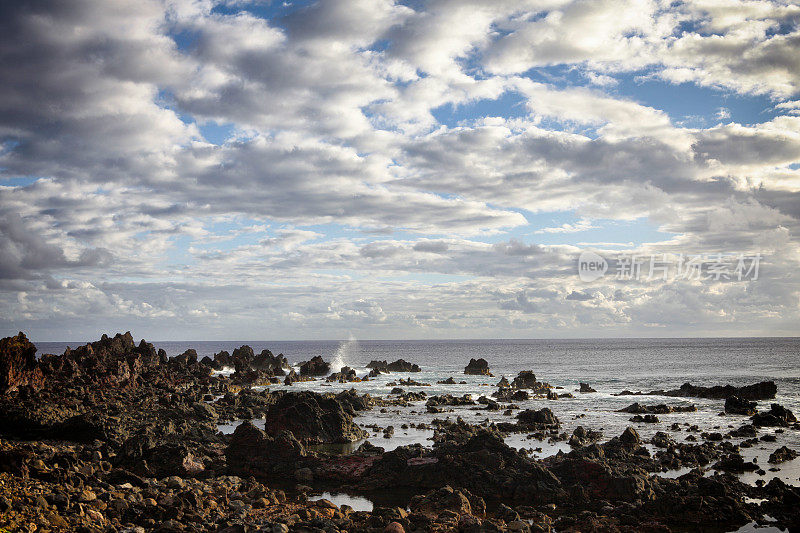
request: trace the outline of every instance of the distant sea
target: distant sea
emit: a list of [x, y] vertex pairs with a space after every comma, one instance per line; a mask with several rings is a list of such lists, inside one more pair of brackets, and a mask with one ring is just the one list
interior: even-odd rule
[[[422, 372], [411, 374], [393, 373], [360, 383], [326, 383], [323, 379], [291, 385], [291, 389], [335, 392], [352, 388], [376, 396], [387, 396], [401, 378], [412, 377], [428, 387], [404, 386], [406, 390], [424, 391], [428, 396], [441, 394], [490, 396], [502, 375], [510, 380], [522, 370], [532, 370], [540, 381], [551, 383], [559, 394], [570, 393], [575, 396], [552, 401], [538, 398], [517, 402], [519, 409], [550, 407], [562, 423], [562, 431], [570, 433], [579, 425], [602, 431], [606, 439], [618, 435], [628, 426], [634, 426], [646, 440], [657, 431], [666, 431], [679, 441], [703, 431], [724, 433], [749, 422], [745, 416], [720, 416], [725, 404], [720, 400], [655, 396], [615, 396], [622, 390], [643, 391], [676, 389], [686, 382], [706, 386], [726, 384], [742, 385], [769, 380], [775, 381], [779, 390], [775, 401], [791, 409], [800, 417], [800, 338], [736, 338], [658, 339], [510, 340], [384, 341], [178, 341], [153, 342], [173, 357], [193, 347], [200, 357], [248, 344], [257, 353], [266, 348], [276, 354], [282, 352], [293, 366], [319, 354], [337, 370], [346, 365], [355, 369], [360, 377], [366, 376], [369, 360], [405, 360], [420, 365]], [[359, 415], [356, 422], [366, 426], [395, 426], [395, 435], [386, 441], [378, 432], [369, 440], [388, 449], [417, 442], [430, 446], [431, 429], [398, 428], [405, 424], [431, 423], [437, 418], [461, 418], [470, 423], [509, 421], [509, 416], [500, 411], [487, 411], [477, 404], [438, 414], [427, 413], [423, 401], [400, 408], [368, 411]], [[658, 424], [632, 423], [630, 414], [618, 410], [634, 402], [646, 404], [696, 405], [697, 413], [659, 415]], [[776, 435], [776, 441], [741, 450], [747, 460], [755, 458], [764, 465], [770, 452], [783, 444], [800, 451], [800, 431], [766, 428], [762, 431]], [[570, 450], [566, 442], [533, 441], [518, 433], [507, 438], [509, 446], [529, 448], [534, 458]], [[776, 476], [791, 484], [800, 485], [800, 458], [782, 465], [778, 473], [769, 472], [764, 481]], [[464, 375], [462, 371], [472, 357], [487, 359], [494, 377]], [[68, 344], [74, 348], [82, 343], [38, 342], [39, 353], [62, 353]], [[587, 382], [598, 392], [587, 394], [577, 392], [580, 382]], [[230, 432], [242, 421], [220, 423], [220, 431]], [[436, 382], [452, 376], [459, 384], [450, 386]], [[759, 476], [749, 472], [741, 477], [752, 484]], [[771, 401], [759, 402], [759, 409], [768, 409]], [[271, 391], [287, 387], [280, 384], [270, 386]], [[684, 471], [676, 471], [663, 474], [674, 477]], [[680, 424], [680, 430], [670, 429], [674, 422]], [[691, 424], [700, 428], [690, 432]]]

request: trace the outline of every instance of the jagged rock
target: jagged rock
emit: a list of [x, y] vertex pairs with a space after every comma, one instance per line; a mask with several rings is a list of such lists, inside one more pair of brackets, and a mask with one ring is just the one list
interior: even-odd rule
[[581, 382], [579, 392], [584, 393], [593, 393], [598, 392], [593, 388], [589, 385], [589, 384]]
[[357, 378], [356, 371], [350, 367], [344, 366], [338, 373], [334, 373], [327, 377], [326, 380], [328, 382], [336, 382], [345, 383], [349, 382], [362, 381]]
[[306, 456], [305, 448], [294, 436], [291, 432], [283, 431], [278, 433], [273, 437], [269, 436], [249, 422], [245, 421], [237, 427], [232, 436], [225, 453], [229, 471], [233, 474], [244, 476], [254, 475], [260, 477], [275, 474], [291, 475], [296, 469], [297, 462]]
[[756, 411], [757, 403], [754, 401], [749, 401], [736, 396], [732, 396], [725, 399], [725, 412], [735, 414], [750, 416], [756, 414], [757, 410]]
[[[472, 508], [468, 494], [474, 498], [478, 498], [465, 491], [459, 490], [455, 490], [448, 485], [440, 489], [430, 492], [424, 495], [420, 495], [414, 496], [409, 504], [410, 510], [415, 513], [419, 513], [433, 518], [438, 516], [444, 511], [451, 511], [459, 515], [467, 515], [472, 514]], [[482, 505], [485, 510], [485, 504]]]
[[789, 410], [778, 404], [774, 403], [771, 406], [770, 411], [760, 412], [752, 416], [752, 424], [757, 427], [786, 427], [793, 423], [797, 422], [795, 415]]
[[417, 364], [413, 364], [408, 362], [403, 359], [398, 359], [398, 360], [388, 364], [387, 367], [388, 371], [393, 372], [420, 372], [421, 370]]
[[759, 466], [754, 463], [744, 461], [743, 457], [737, 453], [725, 456], [713, 465], [713, 468], [717, 470], [738, 473], [757, 470]]
[[580, 447], [585, 446], [598, 440], [602, 436], [600, 432], [585, 429], [582, 425], [575, 428], [568, 442], [572, 447]]
[[3, 338], [0, 342], [0, 394], [6, 394], [10, 392], [17, 391], [20, 387], [27, 386], [35, 390], [41, 389], [44, 385], [44, 376], [35, 356], [37, 348], [27, 338], [24, 333], [20, 332], [16, 336]]
[[464, 374], [471, 375], [480, 375], [493, 376], [490, 372], [488, 363], [485, 359], [481, 358], [477, 359], [471, 358], [468, 365], [465, 367]]
[[768, 461], [770, 463], [776, 464], [791, 460], [792, 460], [798, 457], [798, 452], [795, 451], [785, 446], [782, 446], [770, 454]]
[[505, 376], [504, 375], [496, 385], [498, 388], [505, 389], [510, 388], [511, 386], [509, 382]]
[[641, 439], [638, 433], [634, 428], [628, 427], [620, 436], [619, 438], [622, 443], [629, 446], [636, 445], [640, 444]]
[[652, 405], [642, 405], [637, 402], [617, 411], [635, 414], [666, 414], [680, 412], [696, 412], [697, 410], [695, 405], [684, 406], [680, 405], [676, 406], [672, 406], [664, 404]]
[[663, 432], [659, 431], [652, 437], [651, 442], [654, 446], [661, 448], [667, 448], [675, 444], [674, 440], [667, 434]]
[[706, 387], [700, 386], [695, 386], [690, 383], [685, 383], [678, 389], [668, 391], [660, 390], [652, 391], [645, 393], [626, 390], [616, 395], [618, 396], [633, 395], [652, 395], [682, 397], [692, 397], [714, 399], [725, 399], [734, 396], [748, 400], [762, 400], [774, 398], [777, 392], [777, 387], [774, 381], [765, 381], [754, 384], [740, 387], [730, 385]]
[[543, 408], [538, 410], [527, 409], [518, 414], [517, 418], [520, 422], [522, 424], [534, 426], [557, 427], [561, 424], [558, 419], [549, 408]]
[[355, 413], [354, 406], [359, 406], [343, 393], [341, 396], [323, 395], [307, 391], [293, 393], [284, 393], [278, 397], [267, 413], [265, 427], [267, 434], [275, 436], [284, 431], [291, 431], [298, 440], [305, 443], [343, 443], [356, 441], [369, 436], [352, 420]]
[[534, 394], [545, 394], [553, 387], [546, 383], [537, 381], [535, 374], [531, 371], [521, 371], [514, 379], [511, 384], [511, 388], [516, 389], [532, 389]]
[[330, 364], [324, 361], [321, 356], [315, 356], [310, 360], [300, 365], [300, 376], [322, 376], [327, 375], [330, 371]]

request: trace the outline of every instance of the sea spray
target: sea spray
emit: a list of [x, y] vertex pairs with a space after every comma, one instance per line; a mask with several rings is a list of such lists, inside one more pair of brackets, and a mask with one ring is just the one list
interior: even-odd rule
[[341, 341], [330, 363], [332, 372], [340, 372], [343, 366], [348, 366], [348, 360], [359, 348], [358, 342], [354, 335], [351, 332], [347, 341]]

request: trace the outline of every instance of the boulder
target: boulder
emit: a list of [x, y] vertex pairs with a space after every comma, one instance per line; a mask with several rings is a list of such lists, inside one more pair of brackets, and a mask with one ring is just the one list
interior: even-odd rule
[[419, 372], [421, 371], [420, 367], [416, 364], [410, 363], [402, 359], [398, 359], [398, 360], [388, 364], [387, 367], [388, 371], [393, 372]]
[[750, 416], [755, 415], [757, 411], [757, 404], [755, 401], [751, 401], [741, 398], [738, 396], [732, 396], [725, 399], [725, 412], [728, 413]]
[[521, 424], [535, 426], [557, 427], [561, 424], [558, 419], [549, 408], [543, 408], [539, 410], [527, 409], [521, 412], [517, 417]]
[[768, 461], [769, 463], [776, 464], [791, 460], [792, 460], [798, 457], [798, 452], [789, 448], [784, 445], [776, 450], [769, 456]]
[[35, 390], [41, 389], [44, 385], [44, 375], [35, 357], [36, 347], [27, 338], [24, 333], [20, 332], [16, 336], [3, 338], [0, 342], [0, 395], [19, 390], [20, 387], [27, 386]]
[[488, 362], [482, 358], [477, 359], [471, 358], [468, 365], [465, 367], [464, 374], [471, 375], [479, 375], [492, 376], [490, 371]]
[[300, 365], [300, 376], [323, 376], [329, 374], [331, 369], [330, 364], [323, 360], [321, 356], [315, 356], [310, 360]]
[[356, 407], [360, 407], [357, 403], [344, 396], [323, 395], [307, 391], [281, 394], [269, 408], [266, 417], [265, 433], [275, 436], [285, 431], [291, 431], [297, 439], [304, 443], [344, 443], [356, 441], [369, 436], [353, 420]]
[[521, 371], [514, 379], [511, 384], [511, 388], [516, 389], [527, 389], [532, 390], [534, 394], [546, 394], [553, 387], [546, 383], [537, 381], [536, 376], [532, 371]]
[[752, 416], [752, 424], [757, 427], [786, 427], [793, 423], [797, 422], [795, 415], [789, 410], [778, 404], [772, 403], [769, 411], [759, 412]]

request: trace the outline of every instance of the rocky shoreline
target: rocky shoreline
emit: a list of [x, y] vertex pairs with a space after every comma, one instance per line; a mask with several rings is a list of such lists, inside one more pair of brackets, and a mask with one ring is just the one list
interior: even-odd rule
[[[699, 432], [675, 422], [670, 431], [690, 431], [693, 438], [680, 443], [668, 432], [658, 432], [646, 442], [633, 426], [601, 443], [602, 430], [579, 426], [568, 434], [550, 408], [520, 409], [515, 403], [534, 397], [554, 399], [570, 397], [526, 371], [496, 383], [495, 392], [479, 397], [434, 395], [394, 388], [422, 385], [406, 375], [384, 397], [357, 393], [355, 389], [336, 392], [269, 390], [266, 386], [314, 380], [357, 383], [365, 379], [345, 368], [333, 375], [329, 364], [317, 357], [293, 369], [282, 355], [243, 347], [200, 359], [192, 349], [173, 358], [143, 340], [137, 344], [128, 332], [36, 360], [36, 348], [21, 334], [0, 341], [0, 527], [10, 531], [224, 531], [229, 533], [256, 531], [731, 531], [753, 522], [800, 531], [800, 489], [775, 479], [750, 486], [735, 475], [741, 472], [763, 472], [797, 456], [796, 450], [781, 446], [763, 466], [742, 456], [745, 450], [774, 435], [763, 433], [765, 426], [785, 431], [800, 431], [794, 413], [777, 404], [760, 405], [776, 395], [775, 383], [765, 382], [743, 387], [686, 385], [676, 390], [621, 394], [719, 399], [719, 410], [737, 422], [729, 432]], [[434, 418], [432, 446], [414, 444], [387, 451], [366, 441], [350, 454], [324, 452], [319, 446], [363, 441], [371, 433], [354, 421], [359, 413], [417, 403], [432, 415], [467, 408], [505, 414], [502, 422], [473, 423]], [[362, 511], [309, 496], [324, 491], [383, 496], [409, 495], [402, 503]], [[570, 450], [540, 460], [505, 443], [509, 433], [569, 444]], [[661, 415], [691, 413], [689, 406], [631, 404], [624, 411], [646, 425]], [[419, 372], [419, 366], [403, 361], [372, 361], [370, 374]], [[487, 361], [471, 360], [464, 373], [491, 377]], [[217, 430], [221, 421], [244, 420], [229, 436]], [[674, 479], [655, 474], [683, 468], [686, 473]], [[596, 392], [582, 382], [578, 395]], [[225, 367], [235, 370], [230, 376], [217, 372]], [[375, 428], [390, 436], [394, 427]], [[262, 429], [247, 420], [264, 420]]]

